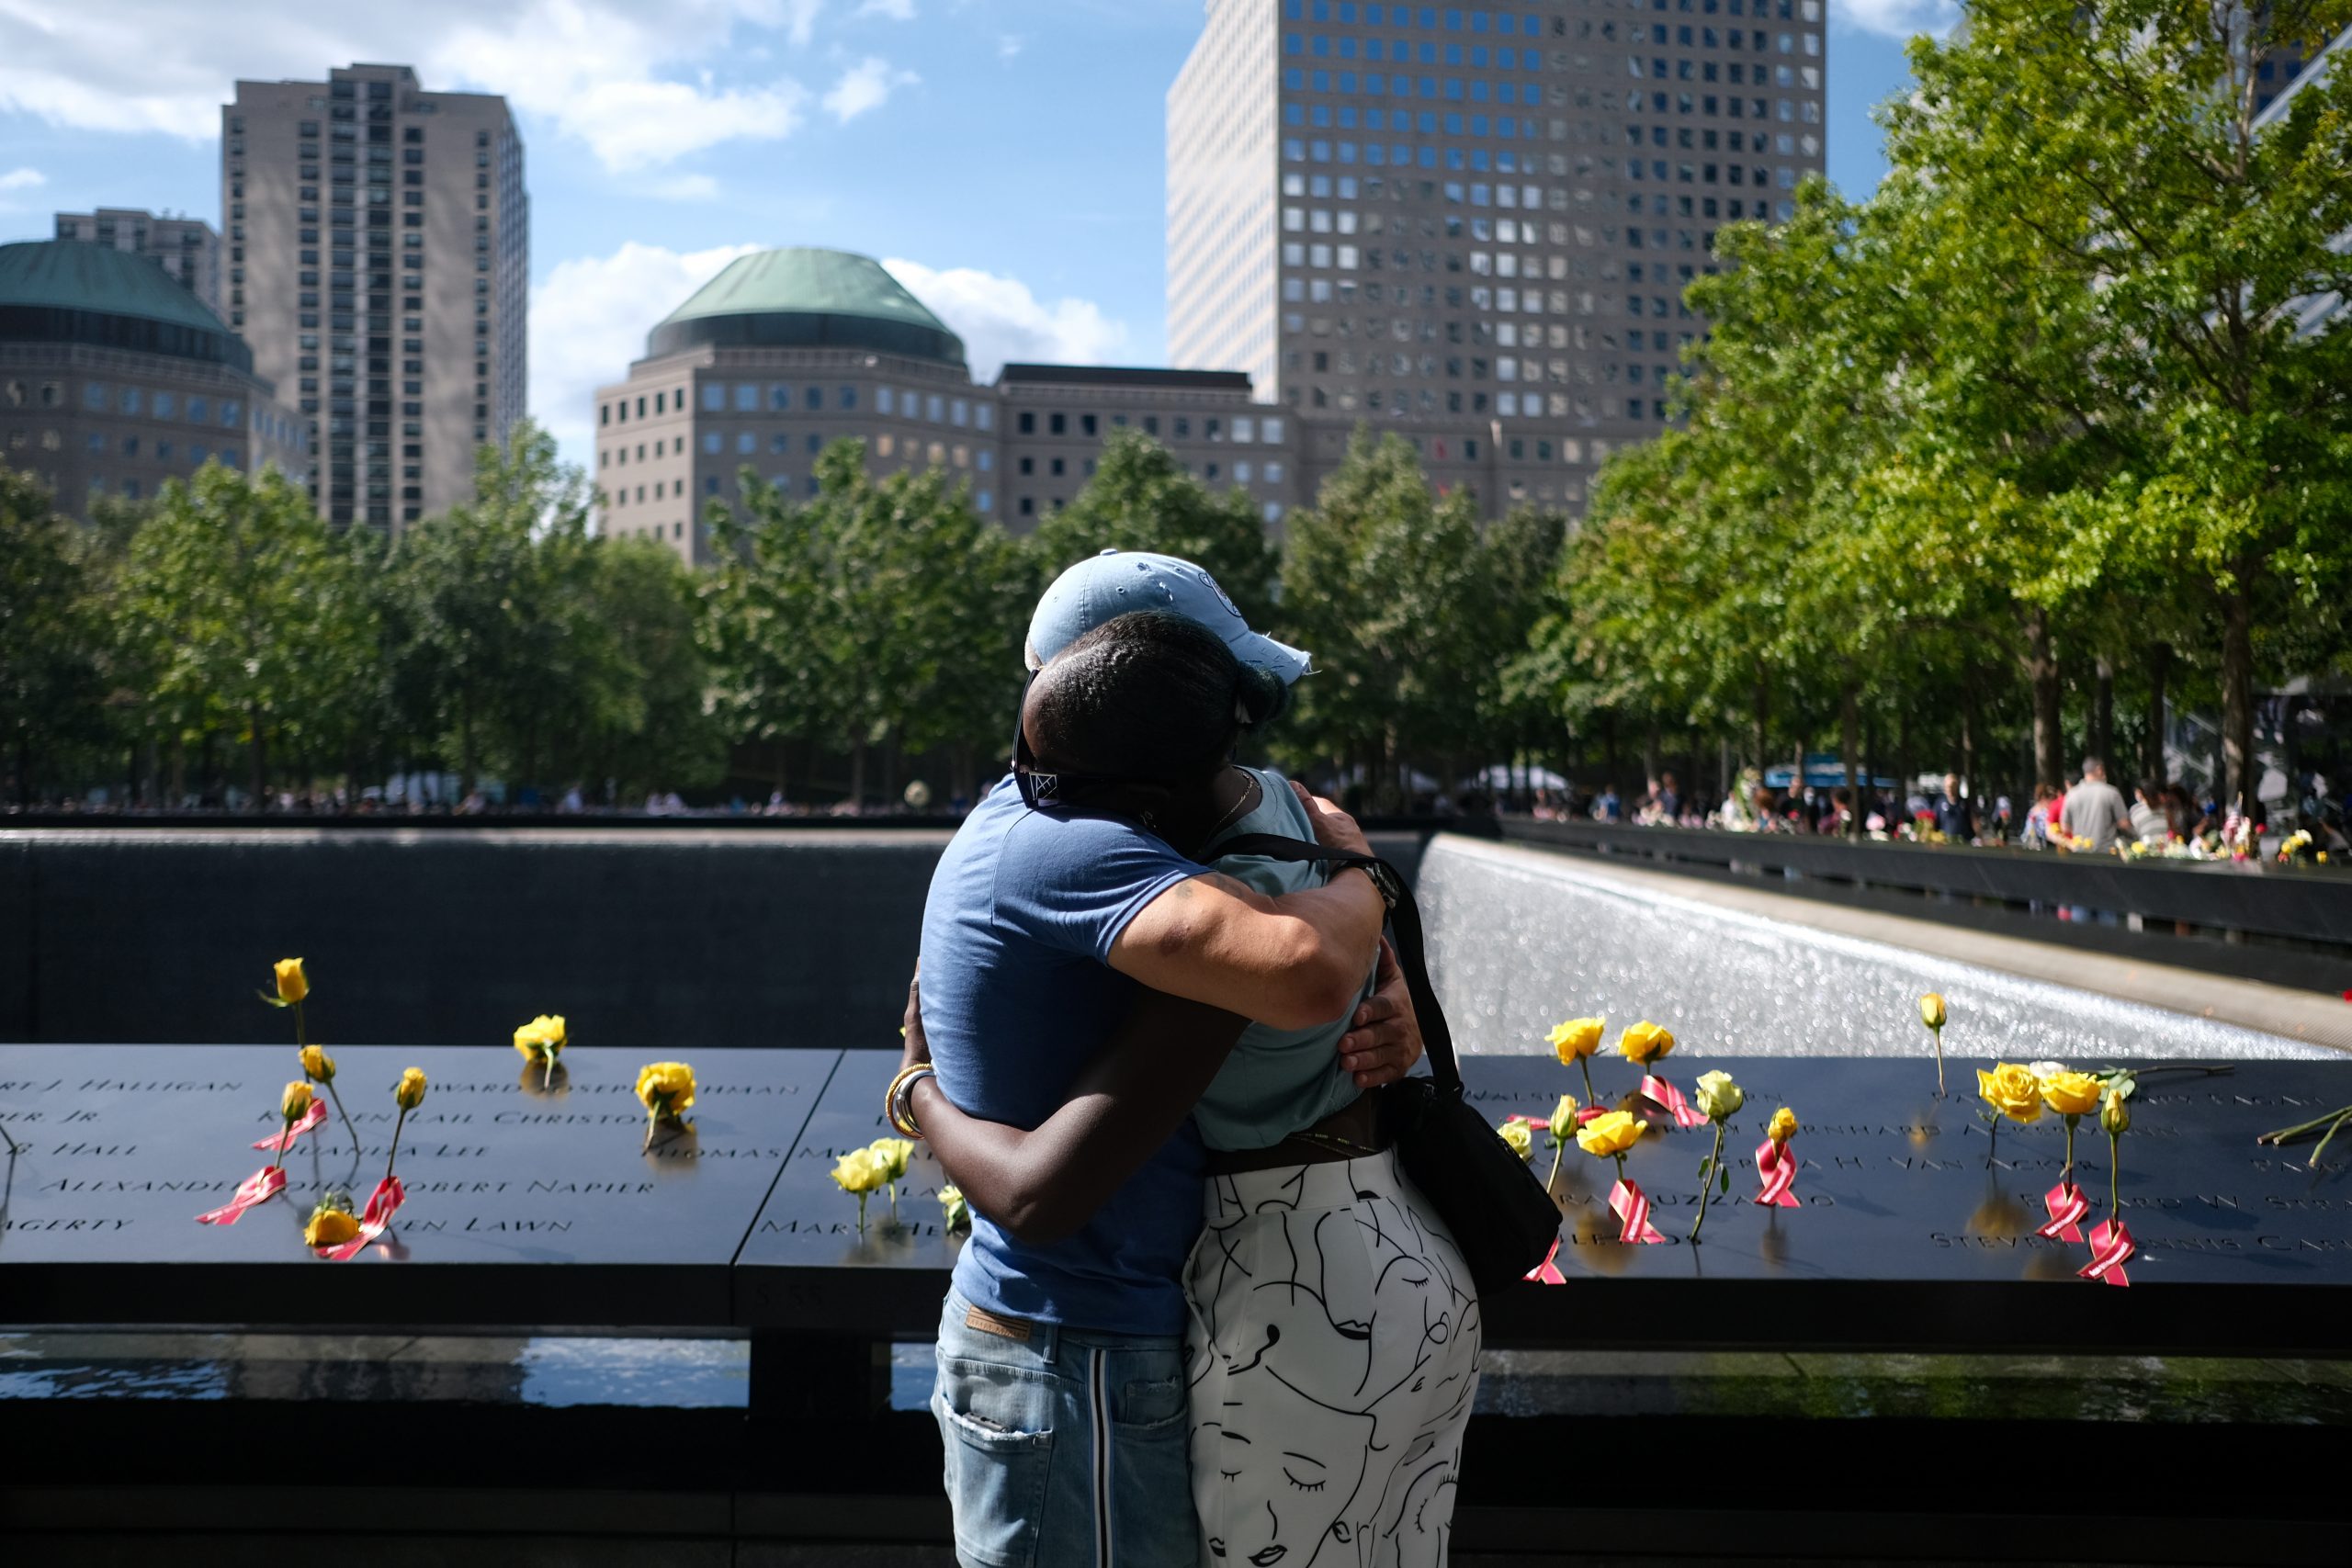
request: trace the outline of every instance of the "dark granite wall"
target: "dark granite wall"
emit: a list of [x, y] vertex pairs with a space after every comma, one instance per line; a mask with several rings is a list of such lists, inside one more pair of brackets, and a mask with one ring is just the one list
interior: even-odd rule
[[[576, 1043], [681, 1051], [727, 1045], [893, 1047], [930, 873], [948, 835], [931, 830], [677, 829], [599, 830], [63, 829], [0, 833], [0, 1041], [31, 1043], [266, 1043], [290, 1035], [291, 1024], [254, 999], [277, 956], [305, 956], [315, 991], [311, 1034], [326, 1043], [505, 1044], [513, 1027], [542, 1010], [566, 1014]], [[1410, 875], [1419, 865], [1419, 836], [1379, 834], [1379, 848]]]

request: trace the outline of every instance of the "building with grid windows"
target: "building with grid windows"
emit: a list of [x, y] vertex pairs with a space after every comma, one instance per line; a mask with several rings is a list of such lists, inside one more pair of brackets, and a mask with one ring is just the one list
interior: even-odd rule
[[655, 538], [696, 566], [712, 558], [703, 512], [708, 501], [737, 499], [746, 469], [799, 497], [816, 493], [815, 459], [834, 440], [861, 439], [873, 471], [940, 468], [969, 487], [976, 508], [1019, 534], [1071, 501], [1095, 471], [1099, 449], [1115, 430], [1131, 427], [1157, 439], [1205, 484], [1243, 489], [1272, 526], [1299, 492], [1295, 421], [1256, 401], [1246, 374], [1008, 363], [990, 385], [973, 381], [962, 341], [875, 260], [843, 252], [795, 247], [740, 257], [655, 327], [625, 379], [596, 389], [594, 411], [599, 529], [609, 536]]
[[187, 478], [210, 461], [246, 470], [274, 464], [300, 483], [309, 469], [302, 423], [253, 371], [251, 354], [208, 306], [163, 270], [156, 258], [86, 243], [52, 241], [0, 245], [0, 465], [32, 472], [49, 485], [61, 512], [85, 516], [89, 500], [102, 494], [135, 501], [153, 499], [166, 480]]
[[1601, 0], [1504, 7], [1400, 5], [1357, 0], [1206, 0], [1205, 25], [1167, 101], [1169, 340], [1176, 366], [1249, 369], [1260, 398], [1295, 412], [1310, 431], [1367, 422], [1413, 437], [1440, 482], [1478, 483], [1489, 511], [1522, 500], [1580, 506], [1591, 469], [1614, 446], [1661, 429], [1682, 348], [1705, 329], [1680, 302], [1683, 287], [1709, 270], [1718, 224], [1785, 216], [1796, 183], [1825, 166], [1823, 0]]
[[234, 100], [221, 110], [228, 321], [251, 344], [255, 368], [306, 416], [314, 456], [313, 491], [331, 522], [390, 529], [470, 498], [477, 446], [503, 441], [526, 408], [529, 213], [522, 141], [502, 96], [424, 91], [408, 66], [361, 64], [332, 70], [326, 82], [237, 82]]
[[183, 216], [157, 215], [143, 209], [101, 208], [91, 213], [54, 215], [54, 237], [61, 241], [96, 243], [155, 259], [167, 275], [184, 286], [217, 315], [222, 311], [220, 234], [209, 222]]

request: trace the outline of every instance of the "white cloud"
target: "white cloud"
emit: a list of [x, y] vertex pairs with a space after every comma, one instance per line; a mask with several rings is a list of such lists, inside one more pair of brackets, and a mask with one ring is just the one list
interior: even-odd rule
[[[408, 0], [401, 6], [319, 6], [311, 0], [244, 0], [233, 28], [191, 24], [185, 0], [111, 0], [106, 5], [59, 6], [52, 0], [0, 0], [0, 106], [78, 130], [166, 132], [197, 141], [216, 135], [235, 79], [316, 79], [328, 65], [354, 61], [413, 61], [428, 88], [502, 92], [518, 108], [587, 143], [611, 170], [654, 165], [727, 141], [782, 139], [800, 124], [808, 91], [789, 75], [744, 80], [739, 67], [755, 52], [738, 29], [781, 29], [797, 47], [810, 43], [822, 0], [671, 0], [658, 7], [630, 0]], [[694, 67], [707, 60], [739, 66], [727, 81]]]
[[899, 21], [910, 21], [915, 18], [914, 0], [864, 0], [856, 15], [861, 16], [875, 15]]
[[1092, 365], [1109, 362], [1127, 347], [1128, 331], [1125, 323], [1109, 318], [1094, 301], [1067, 297], [1047, 303], [1037, 299], [1027, 286], [1016, 279], [970, 268], [936, 269], [904, 258], [885, 258], [882, 265], [964, 339], [973, 376], [978, 381], [989, 381], [1008, 360]]
[[1021, 36], [1012, 34], [1001, 35], [998, 41], [997, 54], [1000, 61], [1011, 61], [1022, 52], [1024, 41]]
[[20, 166], [0, 175], [0, 191], [6, 191], [35, 188], [46, 185], [46, 176], [40, 171], [29, 166]]
[[869, 56], [847, 69], [822, 99], [822, 107], [842, 124], [883, 106], [897, 88], [919, 84], [921, 78], [911, 71], [893, 68], [880, 56]]
[[730, 262], [761, 247], [746, 243], [683, 254], [631, 241], [608, 256], [580, 257], [560, 263], [531, 293], [529, 407], [534, 417], [558, 436], [567, 459], [594, 466], [592, 397], [596, 387], [623, 379], [630, 363], [643, 355], [647, 332]]
[[1963, 11], [1960, 0], [1829, 0], [1832, 18], [1860, 30], [1901, 40], [1924, 32], [1941, 38], [1959, 23]]

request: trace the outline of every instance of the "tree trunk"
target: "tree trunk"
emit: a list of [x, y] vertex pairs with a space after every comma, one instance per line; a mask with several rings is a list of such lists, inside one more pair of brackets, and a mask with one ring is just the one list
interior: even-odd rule
[[1973, 807], [1981, 811], [1983, 792], [1978, 775], [1976, 720], [1976, 693], [1973, 671], [1964, 671], [1962, 679], [1959, 772], [1961, 782]]
[[259, 812], [266, 809], [267, 762], [266, 739], [261, 716], [257, 708], [248, 708], [252, 738], [249, 749], [252, 782], [253, 810]]
[[2166, 780], [2165, 733], [2167, 723], [2167, 682], [2173, 651], [2168, 643], [2159, 641], [2148, 647], [2145, 661], [2149, 688], [2141, 765], [2143, 781], [2159, 785]]
[[[1769, 749], [1770, 687], [1760, 666], [1757, 671], [1752, 697], [1752, 716], [1754, 754], [1760, 779], [1763, 771], [1769, 764]], [[1801, 779], [1796, 782], [1801, 790]]]
[[862, 732], [853, 743], [849, 791], [849, 799], [853, 812], [863, 811], [864, 792], [867, 743]]
[[1857, 686], [1848, 684], [1841, 693], [1841, 750], [1845, 780], [1846, 800], [1849, 813], [1846, 831], [1848, 837], [1859, 839], [1863, 831], [1859, 783], [1860, 719]]
[[2236, 587], [2225, 599], [2222, 654], [2222, 756], [2226, 777], [2222, 800], [2234, 805], [2241, 815], [2252, 816], [2258, 782], [2254, 738], [2251, 631], [2252, 592], [2250, 569], [2242, 562], [2235, 575]]
[[2028, 612], [2022, 623], [2026, 640], [2025, 667], [2031, 687], [2033, 759], [2036, 787], [2063, 788], [2064, 783], [2062, 695], [2058, 663], [2052, 642], [2046, 612], [2037, 607]]
[[2115, 771], [2113, 750], [2114, 735], [2113, 664], [2107, 657], [2099, 656], [2094, 660], [2094, 689], [2089, 722], [2088, 750]]

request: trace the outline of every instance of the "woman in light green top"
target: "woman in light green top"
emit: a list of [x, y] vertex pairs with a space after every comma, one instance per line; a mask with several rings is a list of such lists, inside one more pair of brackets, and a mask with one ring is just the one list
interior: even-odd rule
[[[1339, 1059], [1354, 1010], [1310, 1031], [1240, 1030], [1193, 1106], [1193, 1122], [1210, 1151], [1202, 1233], [1184, 1280], [1195, 1323], [1190, 1340], [1193, 1495], [1208, 1556], [1224, 1561], [1322, 1560], [1395, 1563], [1443, 1562], [1464, 1429], [1475, 1397], [1480, 1325], [1475, 1286], [1442, 1222], [1396, 1166], [1376, 1091], [1361, 1090]], [[1204, 772], [1187, 778], [1137, 780], [1118, 764], [1114, 738], [1146, 716], [1155, 727], [1185, 722], [1177, 699], [1154, 683], [1155, 660], [1232, 659], [1217, 641], [1150, 630], [1148, 659], [1118, 646], [1148, 615], [1125, 615], [1080, 637], [1063, 657], [1093, 660], [1089, 678], [1056, 683], [1049, 665], [1023, 716], [1027, 742], [1065, 784], [1083, 778], [1102, 786], [1088, 807], [1135, 816], [1200, 860], [1246, 832], [1313, 839], [1315, 820], [1281, 777], [1230, 765], [1230, 718]], [[972, 1202], [1025, 1239], [1050, 1240], [1086, 1217], [1069, 1205], [1041, 1225], [1040, 1192], [1107, 1194], [1151, 1149], [1147, 1139], [1111, 1134], [1104, 1103], [1177, 1100], [1183, 1066], [1217, 1061], [1222, 1040], [1207, 1040], [1195, 1010], [1191, 1039], [1131, 1033], [1048, 1122], [1029, 1133], [962, 1117], [931, 1082], [915, 1085], [913, 1103], [922, 1131]], [[1329, 866], [1238, 856], [1213, 861], [1217, 870], [1261, 894], [1279, 895], [1327, 877]], [[920, 1051], [920, 1014], [910, 1007], [910, 1050]]]

